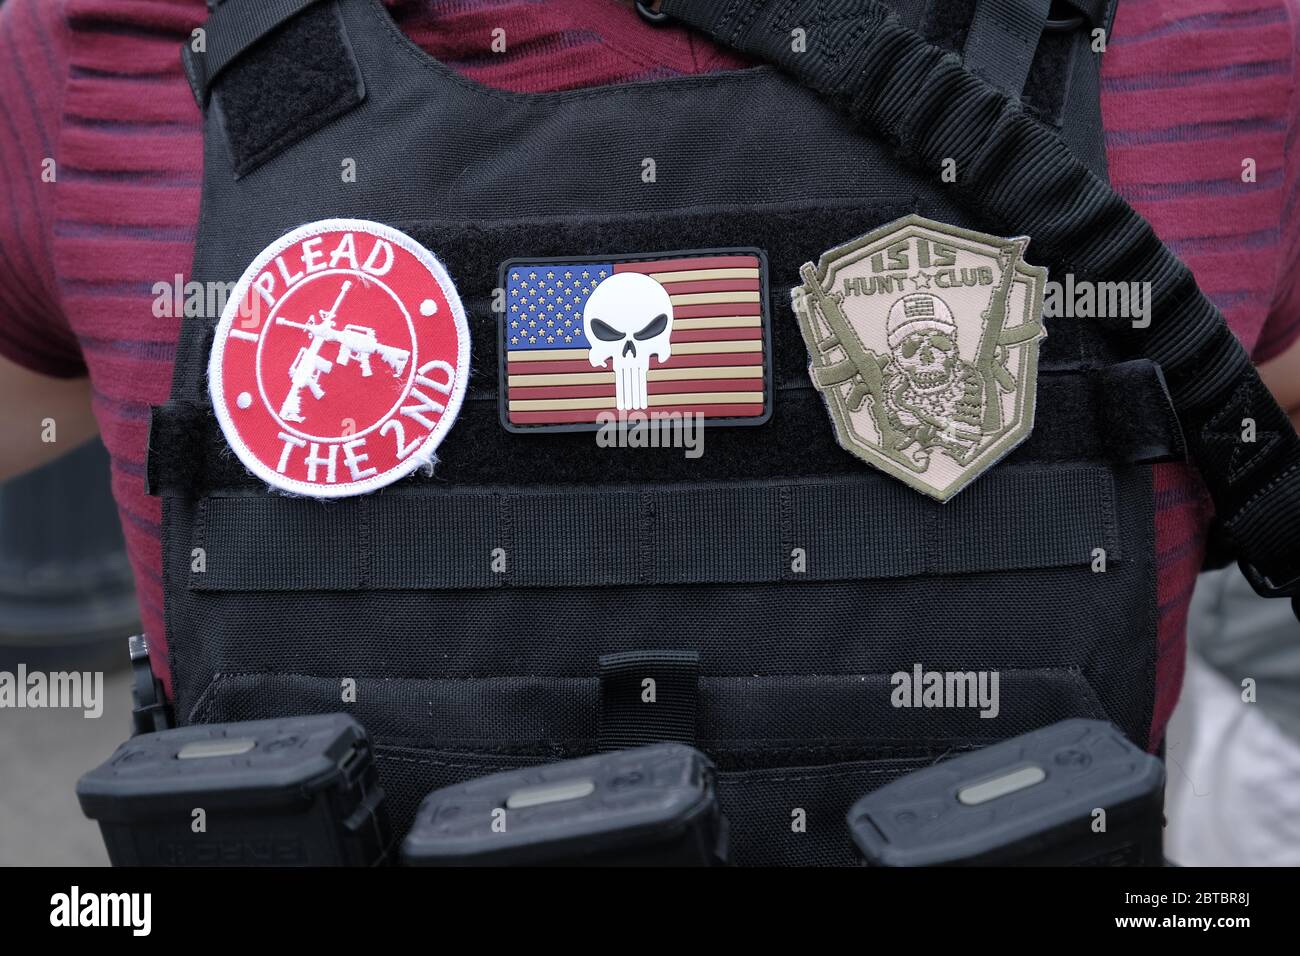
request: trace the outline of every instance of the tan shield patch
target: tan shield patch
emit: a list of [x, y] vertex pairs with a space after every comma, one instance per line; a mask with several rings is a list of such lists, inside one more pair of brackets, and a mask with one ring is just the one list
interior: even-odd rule
[[805, 284], [791, 291], [792, 301], [809, 354], [811, 378], [827, 402], [840, 445], [860, 458], [940, 501], [946, 501], [1027, 437], [1033, 427], [1039, 342], [1043, 339], [1042, 310], [1047, 270], [1022, 262], [1029, 238], [1004, 239], [911, 215], [829, 251], [800, 269]]

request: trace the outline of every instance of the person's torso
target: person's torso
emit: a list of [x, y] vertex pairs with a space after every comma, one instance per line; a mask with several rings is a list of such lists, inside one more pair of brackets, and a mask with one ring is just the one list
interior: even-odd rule
[[[166, 399], [179, 323], [174, 307], [186, 298], [197, 221], [202, 148], [200, 118], [177, 63], [177, 45], [205, 16], [199, 3], [162, 4], [135, 20], [108, 4], [69, 3], [68, 21], [71, 68], [58, 153], [61, 173], [51, 244], [64, 302], [87, 359], [137, 577], [148, 631], [162, 632], [158, 502], [143, 493], [147, 408]], [[1258, 338], [1273, 288], [1284, 126], [1263, 117], [1283, 116], [1289, 91], [1290, 36], [1282, 8], [1232, 14], [1156, 4], [1121, 8], [1105, 62], [1103, 102], [1111, 178], [1190, 267], [1248, 347]], [[399, 20], [412, 36], [473, 78], [526, 90], [540, 75], [549, 86], [568, 87], [659, 77], [666, 71], [653, 64], [625, 65], [621, 53], [589, 70], [574, 49], [606, 51], [585, 29], [524, 20], [536, 34], [513, 35], [504, 54], [470, 55], [489, 48], [500, 11], [450, 10], [431, 4], [398, 7]], [[1161, 645], [1177, 645], [1192, 578], [1199, 567], [1205, 507], [1187, 468], [1164, 465], [1157, 472]], [[538, 72], [527, 65], [539, 46], [565, 66]], [[1238, 154], [1257, 160], [1258, 183], [1243, 184]], [[628, 30], [648, 30], [628, 10], [618, 9]], [[447, 36], [456, 37], [465, 62], [448, 55]], [[666, 72], [691, 72], [694, 59]]]

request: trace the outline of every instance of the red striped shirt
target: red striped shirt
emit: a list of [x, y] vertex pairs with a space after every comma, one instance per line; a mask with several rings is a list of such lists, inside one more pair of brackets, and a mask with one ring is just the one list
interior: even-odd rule
[[[179, 69], [177, 46], [206, 16], [202, 0], [8, 0], [0, 5], [0, 165], [7, 179], [0, 209], [0, 353], [36, 371], [57, 376], [91, 375], [96, 414], [112, 460], [112, 478], [136, 575], [145, 627], [159, 652], [163, 633], [158, 501], [142, 492], [148, 407], [167, 399], [178, 320], [153, 315], [154, 282], [189, 272], [198, 211], [201, 158], [200, 117]], [[1261, 360], [1281, 353], [1300, 335], [1300, 218], [1295, 215], [1300, 152], [1296, 147], [1297, 0], [1123, 0], [1103, 68], [1103, 108], [1112, 180], [1194, 272], [1244, 344]], [[389, 3], [401, 28], [427, 52], [486, 85], [535, 93], [729, 68], [739, 61], [682, 29], [647, 27], [626, 7], [604, 0], [561, 0], [544, 4], [522, 0], [401, 0]], [[1159, 738], [1181, 683], [1185, 610], [1202, 556], [1208, 504], [1190, 468], [1163, 465], [1157, 469], [1160, 683], [1153, 732]], [[509, 52], [489, 54], [492, 30], [509, 23]], [[1254, 182], [1242, 181], [1243, 161], [1254, 160]]]

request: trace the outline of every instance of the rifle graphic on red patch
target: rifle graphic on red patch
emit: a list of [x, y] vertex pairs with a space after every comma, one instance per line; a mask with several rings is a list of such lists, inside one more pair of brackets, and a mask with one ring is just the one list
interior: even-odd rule
[[[301, 411], [302, 390], [306, 389], [318, 400], [324, 397], [324, 389], [320, 382], [321, 376], [330, 372], [335, 364], [343, 368], [355, 357], [364, 377], [371, 377], [370, 355], [376, 354], [391, 368], [395, 377], [402, 375], [410, 355], [409, 351], [379, 344], [374, 329], [358, 325], [347, 325], [341, 331], [334, 328], [337, 312], [353, 283], [345, 281], [332, 308], [319, 314], [319, 320], [300, 324], [278, 316], [276, 324], [305, 331], [312, 339], [311, 344], [301, 349], [289, 370], [292, 385], [279, 411], [281, 419], [300, 423], [306, 420]], [[320, 352], [325, 343], [338, 343], [339, 350], [334, 364], [320, 356]]]

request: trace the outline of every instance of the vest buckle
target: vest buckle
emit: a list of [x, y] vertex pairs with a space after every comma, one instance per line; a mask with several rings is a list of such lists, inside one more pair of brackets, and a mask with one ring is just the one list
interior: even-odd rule
[[653, 0], [636, 0], [635, 7], [637, 12], [645, 22], [658, 26], [665, 24], [672, 19], [669, 15], [661, 10], [655, 9], [652, 5]]

